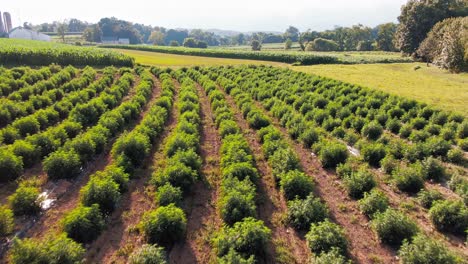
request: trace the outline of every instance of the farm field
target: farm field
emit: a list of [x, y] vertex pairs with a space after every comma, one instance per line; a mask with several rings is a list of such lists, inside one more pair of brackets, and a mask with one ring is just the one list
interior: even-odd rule
[[173, 54], [152, 52], [135, 50], [116, 49], [114, 50], [127, 55], [133, 57], [137, 63], [153, 66], [166, 67], [177, 68], [181, 67], [202, 66], [211, 66], [234, 65], [257, 64], [255, 65], [264, 64], [284, 67], [288, 64], [283, 63], [266, 61], [249, 60], [241, 59], [216, 58], [210, 57], [190, 56]]
[[[468, 122], [462, 114], [438, 109], [407, 98], [281, 67], [258, 65], [201, 67], [213, 62], [206, 61], [193, 67], [174, 69], [163, 67], [111, 67], [99, 68], [50, 65], [37, 68], [21, 67], [0, 68], [0, 262], [29, 263], [38, 258], [47, 263], [59, 255], [63, 262], [108, 263], [136, 263], [149, 253], [162, 263], [231, 263], [242, 260], [248, 263], [301, 263], [351, 260], [356, 263], [393, 263], [413, 257], [414, 248], [427, 248], [439, 252], [446, 263], [462, 263], [467, 258], [466, 235], [468, 212], [467, 179]], [[185, 57], [174, 59], [171, 54], [166, 63], [182, 63]]]
[[[357, 65], [321, 65], [292, 67], [292, 69], [307, 73], [314, 74], [372, 88], [421, 101], [438, 107], [468, 115], [468, 75], [467, 73], [453, 74], [435, 67], [428, 67], [422, 63], [397, 64], [379, 64]], [[413, 69], [419, 66], [418, 70]]]

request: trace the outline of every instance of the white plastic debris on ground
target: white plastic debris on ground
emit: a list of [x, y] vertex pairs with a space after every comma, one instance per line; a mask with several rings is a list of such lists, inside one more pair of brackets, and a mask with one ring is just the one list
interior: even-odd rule
[[47, 196], [49, 195], [47, 191], [45, 191], [40, 194], [38, 198], [40, 202], [40, 205], [43, 210], [47, 210], [52, 206], [55, 201], [55, 199], [51, 199]]
[[349, 146], [347, 146], [348, 151], [354, 156], [358, 157], [359, 155], [360, 157], [360, 153], [359, 150], [353, 147]]

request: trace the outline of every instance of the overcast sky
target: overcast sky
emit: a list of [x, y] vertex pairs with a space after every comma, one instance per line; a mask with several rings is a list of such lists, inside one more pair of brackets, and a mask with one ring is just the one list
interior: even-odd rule
[[77, 1], [55, 0], [2, 0], [0, 7], [1, 12], [9, 11], [12, 15], [14, 27], [24, 22], [29, 22], [36, 24], [69, 18], [75, 18], [91, 22], [97, 22], [100, 18], [113, 16], [122, 19], [155, 26], [163, 26], [169, 28], [198, 28], [207, 29], [212, 28], [242, 31], [284, 31], [288, 25], [293, 25], [302, 30], [310, 29], [316, 30], [332, 29], [335, 25], [348, 26], [359, 23], [371, 26], [386, 22], [396, 22], [402, 5], [408, 0], [264, 0], [155, 0], [151, 1], [135, 0], [81, 0]]

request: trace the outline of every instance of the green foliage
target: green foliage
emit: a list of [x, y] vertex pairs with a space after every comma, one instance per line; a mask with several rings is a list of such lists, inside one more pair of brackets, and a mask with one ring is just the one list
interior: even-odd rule
[[321, 161], [324, 168], [335, 168], [338, 164], [343, 163], [345, 163], [348, 157], [348, 151], [345, 145], [335, 142], [328, 142], [326, 143], [321, 143], [322, 145], [319, 152], [319, 156]]
[[313, 263], [316, 264], [350, 264], [351, 262], [352, 261], [347, 261], [345, 257], [341, 254], [339, 250], [335, 248], [327, 252], [324, 252], [318, 255], [313, 258]]
[[305, 199], [312, 192], [314, 188], [314, 182], [309, 176], [304, 173], [297, 170], [292, 170], [280, 176], [280, 185], [283, 192], [287, 200], [292, 200], [297, 198], [301, 199]]
[[130, 255], [129, 260], [129, 264], [164, 264], [168, 263], [166, 258], [165, 253], [163, 248], [156, 245], [145, 244], [136, 250]]
[[85, 65], [104, 66], [114, 65], [115, 66], [133, 66], [135, 60], [128, 56], [113, 51], [91, 48], [79, 47], [55, 43], [40, 42], [27, 40], [11, 39], [2, 39], [0, 47], [0, 59], [4, 64], [33, 65], [49, 65], [53, 63], [61, 65], [74, 65], [81, 66]]
[[85, 250], [81, 245], [66, 237], [66, 234], [60, 234], [54, 238], [48, 237], [44, 240], [39, 241], [35, 239], [23, 239], [25, 240], [14, 239], [12, 247], [9, 254], [9, 259], [11, 263], [20, 264], [40, 264], [44, 263], [55, 264], [72, 264], [81, 263], [84, 258]]
[[70, 238], [77, 242], [82, 243], [88, 243], [92, 241], [97, 238], [100, 234], [104, 227], [104, 222], [102, 214], [99, 209], [98, 204], [94, 204], [90, 207], [80, 206], [67, 213], [63, 220], [62, 219], [63, 231], [68, 234], [66, 235]]
[[385, 194], [377, 189], [374, 189], [369, 192], [365, 193], [363, 198], [359, 201], [359, 207], [361, 211], [362, 212], [369, 217], [373, 217], [375, 213], [380, 213], [385, 212], [389, 205], [389, 201]]
[[393, 179], [397, 187], [402, 191], [412, 193], [416, 193], [420, 191], [424, 186], [424, 180], [421, 174], [421, 171], [416, 168], [416, 166], [409, 167], [401, 167], [397, 169], [393, 172]]
[[386, 153], [385, 147], [383, 144], [377, 143], [367, 143], [362, 145], [360, 149], [360, 150], [363, 160], [369, 163], [369, 165], [376, 167], [379, 167], [380, 165], [381, 160], [385, 157]]
[[251, 216], [255, 216], [256, 212], [255, 197], [256, 192], [255, 187], [252, 182], [248, 179], [241, 181], [237, 178], [230, 177], [223, 180], [221, 188], [222, 196], [219, 201], [222, 219], [228, 224], [231, 225], [242, 220], [243, 219]]
[[422, 163], [425, 178], [431, 180], [438, 182], [439, 182], [444, 179], [446, 174], [445, 169], [442, 163], [438, 160], [432, 157], [427, 157]]
[[0, 182], [5, 182], [13, 180], [20, 176], [23, 170], [23, 160], [12, 153], [8, 151], [0, 151]]
[[263, 221], [249, 217], [239, 222], [235, 223], [233, 227], [224, 226], [215, 237], [213, 241], [215, 247], [217, 251], [217, 255], [220, 257], [227, 255], [232, 249], [245, 257], [249, 257], [253, 255], [257, 256], [262, 254], [271, 235], [271, 231], [264, 225]]
[[382, 127], [379, 123], [374, 121], [367, 124], [362, 128], [362, 134], [366, 137], [371, 140], [376, 140], [381, 136], [383, 132], [383, 128]]
[[327, 39], [321, 38], [317, 38], [312, 42], [308, 43], [308, 44], [306, 47], [306, 51], [337, 51], [339, 50], [339, 46], [338, 45], [335, 41]]
[[198, 177], [198, 173], [194, 170], [186, 165], [180, 162], [174, 162], [168, 165], [164, 170], [160, 172], [156, 172], [153, 176], [154, 182], [155, 180], [156, 185], [160, 186], [165, 185], [167, 182], [176, 187], [180, 187], [184, 191], [188, 191], [191, 186], [195, 181]]
[[306, 239], [310, 248], [314, 254], [326, 253], [336, 249], [339, 253], [343, 255], [347, 253], [347, 240], [343, 229], [338, 225], [333, 223], [328, 220], [323, 221], [325, 222], [316, 223], [311, 225], [310, 230], [306, 235]]
[[30, 142], [23, 140], [17, 140], [12, 146], [12, 150], [14, 154], [18, 157], [21, 157], [24, 164], [24, 167], [28, 168], [31, 167], [38, 161], [40, 157], [40, 153], [37, 147], [30, 143]]
[[216, 263], [223, 264], [256, 264], [254, 256], [252, 254], [249, 258], [245, 258], [240, 254], [233, 249], [231, 248], [228, 253], [224, 256], [220, 258], [217, 259], [218, 262]]
[[1, 206], [3, 207], [0, 207], [0, 237], [3, 237], [10, 234], [12, 231], [13, 233], [14, 225], [14, 218], [13, 211], [9, 209], [5, 206]]
[[79, 175], [81, 171], [81, 163], [79, 155], [72, 151], [56, 151], [50, 155], [43, 161], [43, 165], [44, 169], [48, 176], [52, 179], [56, 179], [73, 178]]
[[414, 237], [412, 242], [405, 241], [400, 250], [399, 251], [399, 255], [401, 259], [401, 263], [406, 264], [423, 264], [427, 263], [440, 264], [450, 264], [463, 263], [440, 242], [432, 239], [423, 235], [418, 235]]
[[85, 186], [81, 190], [81, 201], [84, 206], [91, 206], [94, 204], [98, 204], [101, 211], [105, 213], [111, 213], [115, 208], [117, 203], [120, 199], [119, 185], [110, 177], [105, 175], [100, 174], [96, 174], [91, 176], [91, 178]]
[[163, 245], [171, 245], [184, 237], [186, 230], [187, 221], [184, 212], [173, 204], [169, 204], [171, 205], [159, 207], [158, 209], [145, 213], [140, 224], [142, 230], [146, 237], [148, 242], [152, 244], [157, 243]]
[[439, 192], [435, 190], [424, 190], [420, 192], [419, 192], [417, 197], [422, 206], [426, 208], [431, 208], [434, 202], [436, 201], [443, 200], [443, 195]]
[[156, 194], [156, 200], [159, 206], [166, 206], [172, 203], [176, 205], [180, 205], [181, 202], [183, 197], [182, 195], [182, 191], [179, 187], [175, 187], [168, 183], [166, 183], [166, 184], [158, 188]]
[[319, 198], [315, 198], [311, 193], [305, 200], [297, 199], [288, 202], [288, 207], [287, 222], [296, 229], [301, 230], [306, 230], [310, 227], [312, 223], [317, 223], [325, 220], [329, 216], [329, 211], [325, 203], [321, 202]]
[[12, 209], [15, 215], [32, 215], [37, 214], [41, 210], [39, 197], [40, 193], [39, 188], [34, 186], [30, 186], [26, 184], [21, 184], [16, 190], [14, 194], [9, 197], [9, 202]]
[[114, 158], [118, 158], [124, 160], [126, 164], [129, 164], [130, 168], [125, 168], [128, 170], [134, 169], [142, 164], [145, 158], [149, 154], [150, 148], [150, 144], [149, 139], [147, 136], [140, 133], [130, 133], [121, 136], [114, 145], [112, 150], [112, 154]]
[[376, 183], [372, 172], [365, 170], [360, 170], [357, 172], [353, 173], [349, 176], [344, 178], [344, 182], [347, 189], [349, 195], [353, 198], [358, 199], [363, 197], [365, 193], [369, 191], [376, 186]]
[[460, 235], [463, 235], [468, 228], [468, 210], [466, 206], [460, 201], [444, 200], [446, 201], [436, 201], [433, 205], [429, 212], [431, 220], [438, 230], [449, 232]]
[[400, 212], [396, 211], [392, 209], [387, 209], [385, 212], [376, 214], [372, 222], [372, 226], [377, 233], [379, 238], [382, 242], [395, 247], [400, 247], [404, 240], [411, 240], [413, 236], [417, 234], [418, 230], [417, 224], [412, 221], [404, 214]]

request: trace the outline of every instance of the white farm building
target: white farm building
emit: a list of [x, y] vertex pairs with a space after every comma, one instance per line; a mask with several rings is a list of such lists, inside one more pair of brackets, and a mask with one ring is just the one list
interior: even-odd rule
[[51, 42], [51, 37], [45, 34], [28, 29], [18, 27], [13, 29], [13, 30], [9, 32], [9, 38], [14, 39], [20, 39], [35, 40]]

